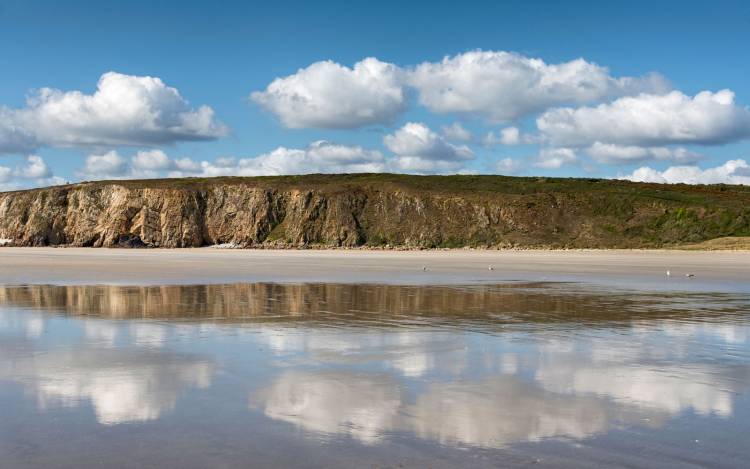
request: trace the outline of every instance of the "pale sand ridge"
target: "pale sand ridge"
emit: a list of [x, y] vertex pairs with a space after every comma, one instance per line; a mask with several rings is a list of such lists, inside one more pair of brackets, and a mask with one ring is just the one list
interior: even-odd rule
[[[611, 250], [603, 251], [405, 251], [225, 250], [201, 249], [145, 250], [71, 248], [0, 248], [0, 284], [110, 284], [133, 285], [253, 282], [319, 282], [417, 284], [460, 284], [514, 281], [574, 281], [611, 287], [667, 290], [750, 291], [750, 252], [704, 252]], [[665, 276], [668, 269], [672, 277]], [[684, 277], [690, 273], [694, 278]]]

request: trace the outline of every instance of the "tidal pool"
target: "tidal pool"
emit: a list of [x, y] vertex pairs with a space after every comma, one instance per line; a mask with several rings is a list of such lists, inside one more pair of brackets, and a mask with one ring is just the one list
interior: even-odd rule
[[661, 467], [678, 466], [745, 467], [750, 458], [750, 293], [618, 291], [568, 283], [516, 283], [470, 286], [423, 286], [255, 283], [247, 284], [172, 286], [0, 286], [0, 466], [5, 467], [355, 467], [483, 467], [512, 466], [591, 467], [614, 466]]

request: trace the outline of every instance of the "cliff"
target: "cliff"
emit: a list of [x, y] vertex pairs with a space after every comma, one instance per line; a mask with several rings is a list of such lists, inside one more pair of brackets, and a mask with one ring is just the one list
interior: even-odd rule
[[694, 243], [723, 236], [746, 236], [750, 234], [750, 186], [700, 186], [644, 184], [623, 181], [588, 179], [520, 178], [496, 176], [415, 176], [378, 174], [236, 178], [182, 179], [92, 182], [30, 190], [0, 193], [0, 240], [18, 246], [68, 245], [72, 246], [191, 247], [229, 243], [242, 247], [397, 247], [420, 248], [449, 247], [656, 247], [685, 243]]

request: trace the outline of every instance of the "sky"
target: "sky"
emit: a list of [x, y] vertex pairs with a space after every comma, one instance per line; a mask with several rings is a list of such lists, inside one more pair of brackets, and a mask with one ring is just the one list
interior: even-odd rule
[[75, 1], [0, 0], [0, 191], [87, 180], [164, 177], [365, 172], [502, 174], [506, 175], [617, 178], [655, 182], [750, 184], [750, 1], [617, 1], [367, 2], [354, 0], [321, 2]]

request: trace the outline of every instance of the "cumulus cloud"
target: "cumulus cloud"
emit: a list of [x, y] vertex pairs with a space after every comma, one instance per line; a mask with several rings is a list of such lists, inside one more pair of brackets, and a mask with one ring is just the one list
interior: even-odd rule
[[394, 167], [400, 170], [418, 172], [442, 172], [459, 170], [465, 161], [473, 159], [475, 154], [465, 145], [458, 146], [450, 143], [422, 123], [409, 122], [395, 132], [384, 137], [384, 145], [398, 157], [394, 162]]
[[188, 158], [172, 158], [160, 150], [139, 151], [129, 158], [122, 156], [116, 151], [88, 155], [84, 165], [77, 173], [80, 177], [88, 179], [114, 179], [176, 177], [255, 176], [322, 173], [366, 173], [395, 171], [426, 173], [467, 172], [462, 164], [475, 157], [468, 147], [450, 144], [445, 139], [422, 124], [411, 123], [385, 138], [387, 146], [397, 154], [387, 157], [379, 151], [367, 149], [356, 145], [344, 145], [322, 140], [313, 142], [304, 148], [279, 147], [267, 153], [252, 157], [243, 158], [227, 157], [198, 161]]
[[493, 146], [501, 144], [508, 146], [513, 146], [517, 145], [538, 143], [538, 139], [531, 135], [522, 133], [518, 127], [511, 126], [501, 129], [498, 134], [491, 130], [483, 137], [482, 142], [485, 146]]
[[0, 153], [25, 153], [34, 149], [37, 145], [35, 137], [28, 131], [17, 124], [15, 115], [12, 110], [5, 107], [0, 107]]
[[80, 91], [65, 91], [49, 88], [39, 89], [27, 99], [26, 107], [19, 109], [0, 108], [0, 151], [8, 153], [22, 151], [43, 146], [100, 146], [125, 145], [150, 146], [173, 143], [179, 141], [210, 140], [226, 135], [228, 131], [226, 127], [215, 119], [213, 110], [206, 106], [192, 108], [175, 88], [167, 86], [157, 77], [126, 75], [109, 71], [100, 77], [95, 93], [88, 95]]
[[520, 130], [516, 127], [507, 127], [509, 128], [502, 129], [500, 133], [500, 142], [506, 145], [518, 145], [521, 141]]
[[496, 173], [504, 175], [513, 175], [519, 173], [523, 167], [519, 161], [512, 158], [505, 158], [496, 162], [494, 170], [495, 169]]
[[200, 174], [206, 176], [232, 175], [249, 176], [318, 173], [344, 173], [381, 172], [385, 170], [385, 159], [381, 153], [377, 151], [365, 149], [359, 146], [347, 146], [324, 141], [312, 142], [306, 149], [295, 149], [280, 147], [272, 151], [253, 158], [233, 159], [220, 159], [214, 162], [200, 162]]
[[578, 162], [578, 158], [575, 152], [569, 148], [542, 148], [539, 153], [534, 164], [535, 167], [547, 169], [557, 169], [565, 165]]
[[26, 179], [43, 179], [52, 177], [52, 171], [46, 163], [40, 156], [34, 155], [29, 155], [26, 159], [25, 165], [19, 167], [15, 172], [16, 176]]
[[60, 178], [55, 176], [50, 168], [41, 156], [34, 155], [30, 155], [25, 158], [23, 164], [18, 165], [14, 168], [4, 166], [0, 166], [0, 190], [14, 190], [28, 187], [33, 185], [38, 186], [45, 186], [61, 184], [65, 182]]
[[386, 169], [386, 160], [380, 152], [356, 146], [341, 145], [326, 141], [317, 141], [302, 149], [297, 149], [282, 147], [256, 157], [239, 159], [230, 157], [218, 158], [212, 161], [196, 161], [189, 158], [172, 159], [161, 150], [143, 151], [138, 152], [129, 160], [115, 151], [111, 151], [104, 154], [88, 156], [84, 166], [79, 172], [79, 176], [96, 179], [112, 179], [198, 176], [204, 177], [223, 176], [252, 176], [317, 173], [346, 173], [381, 172]]
[[598, 142], [617, 145], [651, 147], [672, 144], [717, 144], [735, 141], [750, 137], [750, 112], [748, 108], [735, 105], [733, 92], [728, 89], [716, 92], [704, 91], [692, 97], [675, 90], [665, 95], [643, 94], [632, 97], [625, 97], [594, 107], [560, 108], [547, 111], [537, 119], [537, 126], [544, 137], [555, 146], [586, 146]]
[[95, 179], [117, 179], [127, 177], [130, 171], [128, 164], [125, 158], [121, 157], [116, 151], [110, 151], [102, 154], [94, 154], [90, 155], [86, 158], [84, 166], [79, 173], [80, 176]]
[[462, 141], [470, 142], [473, 138], [472, 133], [468, 130], [464, 128], [462, 124], [458, 122], [455, 122], [449, 126], [442, 126], [443, 135], [449, 140]]
[[649, 182], [675, 184], [679, 183], [692, 184], [737, 184], [750, 185], [750, 165], [743, 159], [737, 159], [728, 161], [717, 167], [702, 169], [696, 166], [673, 166], [661, 171], [648, 167], [640, 167], [632, 173], [620, 178], [641, 182]]
[[460, 113], [482, 117], [497, 122], [513, 120], [553, 106], [594, 102], [614, 96], [636, 94], [644, 91], [658, 93], [666, 91], [668, 87], [664, 79], [656, 74], [636, 79], [631, 77], [615, 78], [610, 75], [608, 69], [582, 59], [556, 64], [547, 64], [543, 60], [503, 51], [472, 51], [451, 57], [446, 57], [440, 62], [425, 62], [415, 67], [408, 75], [408, 83], [417, 89], [420, 103], [432, 111], [440, 113]]
[[87, 157], [83, 168], [78, 171], [78, 176], [89, 179], [119, 179], [154, 178], [167, 176], [174, 177], [200, 174], [202, 170], [201, 164], [188, 158], [173, 159], [161, 150], [147, 150], [139, 151], [129, 159], [120, 155], [117, 151], [113, 150], [102, 154], [92, 154]]
[[299, 70], [295, 74], [276, 79], [263, 91], [256, 91], [251, 94], [251, 99], [278, 117], [284, 126], [291, 128], [354, 128], [392, 121], [405, 107], [406, 97], [401, 78], [402, 72], [397, 66], [372, 58], [366, 58], [350, 68], [331, 61], [321, 61]]
[[0, 166], [0, 184], [9, 182], [12, 178], [13, 172], [11, 168], [3, 166]]
[[671, 161], [681, 163], [695, 163], [701, 159], [702, 155], [683, 148], [624, 146], [596, 142], [590, 147], [586, 149], [586, 153], [600, 163], [613, 164], [625, 164], [650, 160], [660, 160]]
[[175, 164], [162, 150], [153, 150], [149, 151], [142, 151], [137, 153], [132, 159], [132, 164], [134, 168], [138, 170], [153, 171], [172, 169], [174, 168]]
[[265, 90], [252, 92], [251, 99], [278, 117], [285, 126], [292, 128], [352, 128], [390, 122], [407, 106], [407, 89], [414, 88], [419, 96], [419, 102], [433, 112], [466, 114], [498, 122], [513, 120], [555, 106], [592, 103], [613, 97], [642, 93], [664, 93], [669, 87], [665, 79], [656, 74], [639, 77], [612, 77], [606, 68], [582, 59], [556, 64], [547, 64], [543, 60], [503, 51], [472, 51], [445, 58], [439, 62], [425, 62], [414, 67], [404, 68], [369, 57], [350, 68], [329, 60], [317, 62], [288, 76], [275, 79]]

